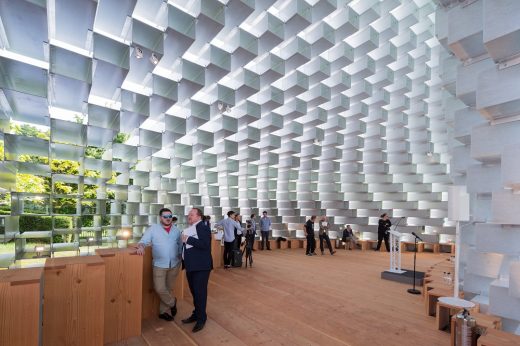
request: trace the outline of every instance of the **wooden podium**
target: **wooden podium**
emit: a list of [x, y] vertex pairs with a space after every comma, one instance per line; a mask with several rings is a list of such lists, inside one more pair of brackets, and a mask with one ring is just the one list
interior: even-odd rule
[[0, 345], [41, 345], [41, 299], [43, 287], [42, 279], [43, 277], [43, 268], [27, 268], [25, 269], [18, 269], [4, 270], [0, 271]]
[[105, 267], [103, 259], [98, 256], [85, 256], [83, 257], [74, 257], [52, 258], [47, 259], [44, 268], [44, 298], [43, 321], [43, 345], [53, 346], [64, 345], [103, 345], [104, 323], [105, 279]]
[[136, 250], [131, 248], [121, 249], [113, 248], [115, 249], [97, 249], [95, 253], [102, 258], [105, 264], [104, 337], [104, 343], [110, 343], [125, 340], [132, 337], [141, 335], [142, 286], [143, 270], [143, 257], [136, 254]]

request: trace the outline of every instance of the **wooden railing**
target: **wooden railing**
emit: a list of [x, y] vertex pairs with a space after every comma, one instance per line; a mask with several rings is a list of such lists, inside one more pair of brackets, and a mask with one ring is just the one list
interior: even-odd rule
[[[131, 246], [125, 249], [97, 249], [94, 256], [51, 258], [47, 259], [44, 268], [13, 269], [0, 271], [0, 345], [100, 345], [122, 341], [141, 334], [141, 320], [149, 318], [156, 318], [159, 313], [159, 299], [153, 288], [152, 257], [151, 248], [146, 248], [144, 256], [137, 255], [135, 249]], [[191, 299], [184, 272], [180, 272], [174, 285], [173, 292], [177, 299]], [[215, 269], [222, 266], [222, 247], [219, 241], [212, 239], [212, 256]]]

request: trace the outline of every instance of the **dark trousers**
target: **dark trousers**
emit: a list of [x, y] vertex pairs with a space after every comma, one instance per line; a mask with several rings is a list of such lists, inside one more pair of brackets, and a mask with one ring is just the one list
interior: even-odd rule
[[269, 250], [270, 249], [269, 236], [269, 231], [261, 231], [261, 248], [263, 251], [264, 247], [264, 243], [266, 244], [266, 248]]
[[307, 235], [306, 238], [307, 239], [306, 254], [311, 254], [315, 252], [316, 245], [316, 241], [314, 237], [314, 235]]
[[207, 319], [206, 309], [207, 301], [207, 292], [210, 270], [205, 271], [200, 271], [186, 272], [186, 275], [191, 293], [193, 298], [194, 309], [191, 315], [197, 318], [197, 323], [204, 323]]
[[224, 241], [224, 252], [223, 257], [224, 261], [224, 265], [231, 265], [232, 261], [232, 255], [233, 257], [232, 251], [235, 247], [235, 241], [229, 242]]
[[379, 252], [381, 245], [382, 241], [384, 240], [386, 247], [387, 251], [390, 252], [389, 237], [388, 233], [378, 233], [378, 241], [376, 250], [378, 250]]
[[331, 253], [333, 252], [333, 251], [330, 239], [328, 235], [329, 234], [321, 234], [323, 235], [319, 235], [320, 247], [321, 252], [323, 253], [324, 251], [323, 241], [325, 240], [328, 247]]

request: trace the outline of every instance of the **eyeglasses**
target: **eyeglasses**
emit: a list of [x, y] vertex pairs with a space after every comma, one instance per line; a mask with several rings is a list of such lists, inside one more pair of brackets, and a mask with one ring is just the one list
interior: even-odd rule
[[169, 214], [171, 215], [162, 215], [161, 217], [168, 219], [172, 219], [173, 217], [173, 215]]

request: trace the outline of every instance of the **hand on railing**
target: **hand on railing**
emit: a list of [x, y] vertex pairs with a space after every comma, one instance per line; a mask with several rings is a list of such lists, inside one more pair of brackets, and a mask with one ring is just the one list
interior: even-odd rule
[[143, 256], [145, 252], [145, 247], [139, 244], [138, 244], [135, 246], [136, 250], [136, 254], [139, 254], [137, 255]]

